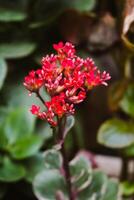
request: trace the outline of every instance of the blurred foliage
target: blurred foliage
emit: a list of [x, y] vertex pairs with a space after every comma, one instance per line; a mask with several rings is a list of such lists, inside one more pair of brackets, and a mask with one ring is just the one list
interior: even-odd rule
[[[45, 182], [49, 185], [57, 184], [57, 188], [61, 185], [66, 194], [63, 177], [59, 174], [58, 167], [61, 161], [60, 156], [55, 155], [57, 163], [53, 163], [54, 158], [49, 157], [48, 161], [54, 165], [56, 169], [44, 171], [44, 159], [46, 159], [46, 154], [42, 154], [43, 150], [51, 145], [52, 130], [43, 122], [37, 121], [28, 111], [31, 105], [35, 102], [35, 98], [30, 98], [22, 85], [24, 76], [28, 73], [30, 69], [35, 68], [40, 65], [41, 57], [46, 54], [52, 52], [52, 44], [61, 41], [69, 41], [75, 44], [78, 50], [79, 54], [85, 57], [89, 56], [93, 57], [100, 69], [109, 71], [112, 77], [111, 83], [108, 89], [101, 88], [89, 94], [88, 100], [78, 107], [78, 112], [76, 115], [75, 125], [67, 136], [68, 141], [66, 147], [71, 158], [80, 147], [90, 149], [96, 152], [109, 154], [114, 152], [97, 144], [96, 141], [96, 134], [99, 127], [100, 127], [98, 139], [100, 143], [107, 147], [119, 149], [121, 156], [134, 158], [134, 124], [133, 120], [134, 114], [134, 72], [133, 68], [134, 58], [134, 0], [128, 0], [121, 1], [111, 0], [69, 0], [13, 0], [0, 0], [0, 102], [0, 199], [8, 200], [11, 199], [26, 199], [30, 200], [35, 198], [32, 194], [32, 190], [29, 195], [26, 191], [27, 183], [34, 182], [34, 190], [37, 197], [44, 194], [44, 188], [40, 188], [41, 181]], [[112, 179], [106, 181], [105, 194], [101, 193], [106, 177], [103, 173], [92, 170], [91, 188], [85, 189], [84, 193], [89, 197], [100, 200], [116, 200], [116, 190], [115, 183]], [[127, 184], [123, 187], [126, 188], [125, 193], [129, 196], [134, 187]], [[72, 168], [73, 173], [80, 173], [81, 168], [77, 169], [76, 162]], [[46, 176], [49, 178], [54, 176], [54, 180], [59, 181], [52, 184], [50, 179], [40, 178]], [[85, 175], [82, 179], [88, 178], [88, 173], [85, 168]], [[95, 197], [90, 196], [96, 187]], [[24, 181], [24, 192], [20, 184]], [[40, 172], [35, 181], [33, 176]], [[80, 199], [85, 200], [82, 193]], [[70, 124], [70, 129], [73, 124], [73, 119]], [[48, 195], [54, 195], [49, 190]], [[47, 176], [46, 172], [50, 173], [50, 177]], [[108, 105], [105, 104], [108, 97]], [[17, 186], [14, 184], [17, 180]], [[64, 194], [56, 194], [61, 196]], [[40, 104], [37, 99], [37, 104]]]
[[[116, 200], [120, 198], [118, 189], [118, 184], [115, 180], [109, 179], [108, 178], [103, 172], [96, 170], [92, 170], [91, 164], [87, 157], [79, 153], [74, 159], [70, 161], [70, 170], [72, 178], [72, 182], [73, 188], [75, 192], [76, 198], [80, 200], [90, 199], [94, 199], [95, 198], [99, 200], [99, 199], [106, 200]], [[59, 152], [49, 150], [45, 154], [45, 159], [46, 167], [42, 172], [38, 174], [34, 180], [34, 188], [35, 194], [39, 200], [42, 199], [42, 200], [49, 199], [55, 199], [55, 196], [60, 197], [62, 198], [60, 199], [68, 199], [67, 184], [65, 180], [63, 175], [60, 172], [60, 171], [62, 167], [62, 158]]]

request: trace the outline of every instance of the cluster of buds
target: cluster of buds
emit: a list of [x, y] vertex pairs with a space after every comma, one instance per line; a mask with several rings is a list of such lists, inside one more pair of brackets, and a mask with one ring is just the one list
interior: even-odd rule
[[71, 43], [67, 42], [64, 44], [61, 42], [57, 44], [53, 44], [53, 48], [57, 51], [57, 55], [53, 54], [43, 57], [42, 62], [42, 67], [35, 71], [31, 71], [27, 77], [26, 75], [24, 82], [24, 86], [32, 93], [36, 93], [38, 97], [42, 86], [50, 96], [50, 101], [46, 102], [42, 101], [45, 107], [45, 111], [40, 111], [40, 107], [35, 105], [32, 106], [31, 111], [33, 114], [38, 116], [39, 118], [47, 120], [52, 126], [56, 126], [58, 119], [66, 115], [70, 114], [74, 114], [75, 110], [74, 105], [80, 103], [86, 98], [86, 94], [88, 90], [96, 86], [101, 85], [107, 85], [106, 81], [110, 79], [110, 75], [104, 71], [102, 74], [95, 65], [93, 60], [89, 58], [85, 59], [79, 58], [81, 57], [76, 56], [74, 47]]

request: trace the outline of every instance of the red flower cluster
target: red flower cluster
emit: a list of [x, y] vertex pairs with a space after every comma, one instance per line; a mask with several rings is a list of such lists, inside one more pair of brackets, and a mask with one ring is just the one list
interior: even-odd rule
[[41, 87], [44, 87], [50, 96], [50, 101], [44, 103], [46, 110], [41, 112], [39, 106], [33, 105], [31, 109], [31, 112], [39, 117], [39, 118], [47, 120], [52, 126], [57, 126], [57, 118], [61, 118], [66, 114], [74, 114], [74, 104], [77, 104], [81, 102], [85, 99], [87, 90], [99, 85], [104, 84], [102, 85], [107, 85], [106, 81], [110, 79], [110, 75], [104, 71], [102, 74], [95, 65], [92, 59], [88, 58], [84, 60], [76, 55], [74, 46], [71, 43], [67, 42], [64, 45], [61, 41], [60, 43], [52, 45], [57, 52], [56, 56], [55, 54], [48, 55], [42, 59], [42, 68], [35, 71], [31, 71], [28, 76], [26, 76], [24, 81], [24, 85], [30, 92], [34, 92], [38, 94]]

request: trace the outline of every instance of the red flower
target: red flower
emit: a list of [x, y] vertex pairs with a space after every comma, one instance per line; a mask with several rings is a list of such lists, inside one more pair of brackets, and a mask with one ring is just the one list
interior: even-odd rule
[[57, 43], [59, 44], [54, 44], [53, 47], [59, 54], [59, 56], [63, 56], [64, 57], [65, 56], [70, 57], [70, 58], [74, 56], [75, 50], [74, 45], [70, 44], [72, 43], [66, 42], [65, 45], [61, 42]]
[[38, 115], [40, 108], [39, 106], [33, 105], [32, 106], [30, 110], [32, 114], [37, 115]]
[[80, 103], [86, 98], [86, 94], [87, 90], [91, 89], [96, 86], [101, 85], [107, 85], [106, 81], [110, 79], [110, 75], [104, 71], [102, 74], [95, 65], [93, 60], [91, 58], [83, 59], [77, 56], [76, 55], [74, 46], [68, 42], [64, 44], [62, 42], [53, 45], [54, 49], [57, 51], [57, 55], [52, 54], [47, 56], [43, 57], [42, 61], [42, 65], [41, 69], [35, 71], [31, 71], [27, 77], [26, 75], [24, 82], [24, 86], [31, 92], [36, 92], [38, 97], [39, 91], [41, 87], [45, 88], [50, 97], [50, 101], [44, 102], [46, 108], [44, 112], [40, 112], [40, 107], [33, 105], [31, 109], [31, 112], [36, 115], [40, 118], [49, 122], [53, 126], [57, 126], [57, 118], [60, 118], [68, 114], [74, 114], [74, 105]]
[[39, 90], [43, 83], [43, 79], [39, 77], [38, 72], [36, 71], [31, 71], [28, 76], [25, 77], [24, 82], [25, 83], [23, 83], [26, 88], [31, 92], [37, 92]]

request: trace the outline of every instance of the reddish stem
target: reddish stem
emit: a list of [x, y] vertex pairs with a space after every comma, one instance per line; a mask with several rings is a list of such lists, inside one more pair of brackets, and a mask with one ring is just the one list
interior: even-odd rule
[[37, 92], [36, 93], [37, 96], [43, 104], [44, 105], [45, 105], [45, 101], [40, 94], [39, 91]]
[[[69, 197], [70, 200], [74, 200], [74, 196], [72, 191], [71, 178], [69, 166], [68, 160], [64, 144], [64, 141], [63, 141], [61, 145], [61, 152], [63, 159], [63, 165], [65, 173], [65, 177], [67, 182], [68, 187]], [[62, 119], [60, 119], [58, 120], [59, 130], [59, 136], [61, 140], [64, 140], [64, 133], [65, 123], [63, 125], [62, 121], [63, 123]]]

